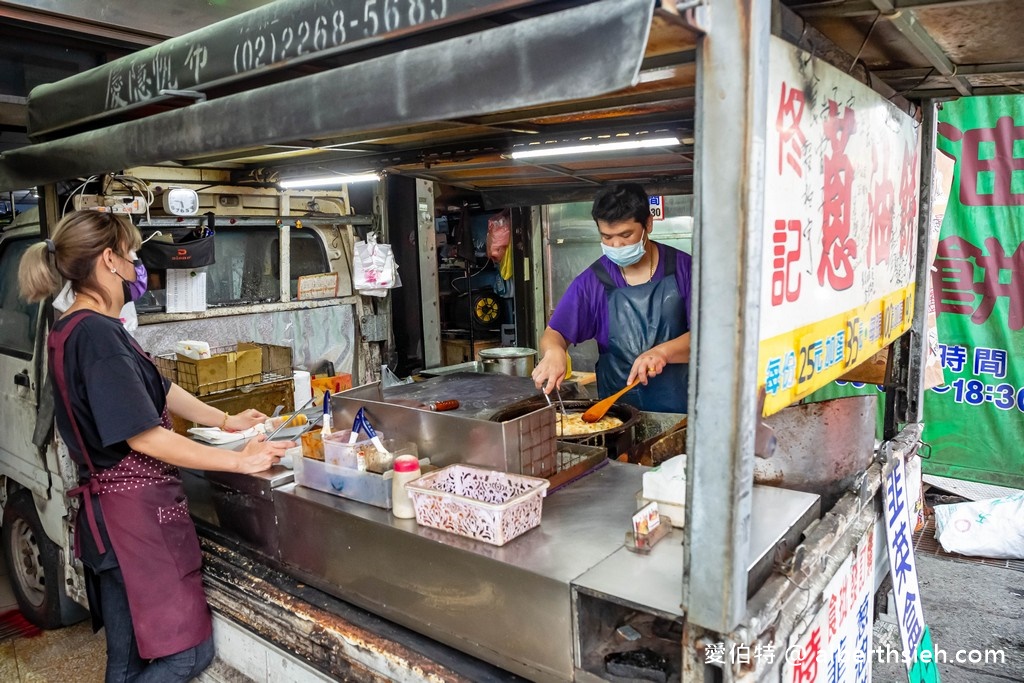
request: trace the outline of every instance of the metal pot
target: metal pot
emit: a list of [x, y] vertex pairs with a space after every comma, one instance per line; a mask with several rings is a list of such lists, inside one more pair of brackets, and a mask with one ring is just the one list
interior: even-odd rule
[[484, 372], [498, 373], [518, 377], [530, 377], [535, 366], [536, 350], [524, 347], [496, 347], [478, 351]]
[[772, 428], [777, 439], [777, 448], [768, 459], [755, 458], [754, 482], [822, 495], [823, 510], [828, 509], [871, 463], [873, 457], [877, 396], [867, 395], [792, 406], [764, 419], [765, 423]]

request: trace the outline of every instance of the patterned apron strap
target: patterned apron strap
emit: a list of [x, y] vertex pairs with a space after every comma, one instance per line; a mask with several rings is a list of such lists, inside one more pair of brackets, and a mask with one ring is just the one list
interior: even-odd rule
[[89, 480], [84, 484], [68, 491], [69, 496], [82, 495], [88, 523], [99, 553], [105, 553], [106, 549], [101, 537], [95, 517], [92, 501], [92, 493], [99, 493], [99, 483], [92, 477], [97, 472], [90, 457], [72, 408], [65, 375], [64, 359], [66, 342], [72, 331], [91, 311], [87, 310], [74, 314], [59, 331], [51, 331], [47, 341], [56, 387], [61, 397], [80, 453], [90, 473]]

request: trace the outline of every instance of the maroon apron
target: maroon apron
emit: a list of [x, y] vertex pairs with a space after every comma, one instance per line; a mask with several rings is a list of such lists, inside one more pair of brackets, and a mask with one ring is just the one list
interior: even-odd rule
[[[109, 538], [122, 572], [140, 657], [155, 659], [178, 653], [202, 643], [212, 634], [212, 618], [204, 595], [201, 571], [202, 557], [195, 527], [189, 516], [187, 499], [176, 467], [133, 450], [114, 467], [98, 471], [93, 465], [73, 413], [64, 372], [64, 346], [73, 329], [84, 317], [84, 313], [73, 316], [60, 330], [50, 334], [48, 343], [51, 371], [67, 412], [80, 456], [90, 473], [80, 486], [68, 492], [69, 496], [80, 495], [89, 527], [99, 552], [106, 552], [93, 512], [92, 497], [97, 496]], [[162, 415], [162, 427], [171, 429], [169, 414], [165, 406]], [[148, 360], [148, 355], [132, 340], [135, 350]], [[80, 553], [76, 541], [76, 557]]]

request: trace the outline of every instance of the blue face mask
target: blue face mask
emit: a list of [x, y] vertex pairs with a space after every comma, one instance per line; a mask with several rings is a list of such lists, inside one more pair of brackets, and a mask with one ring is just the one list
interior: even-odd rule
[[621, 267], [627, 267], [639, 262], [643, 257], [645, 253], [645, 241], [642, 235], [640, 241], [634, 244], [620, 247], [613, 247], [603, 244], [601, 245], [604, 255], [609, 258], [612, 262]]

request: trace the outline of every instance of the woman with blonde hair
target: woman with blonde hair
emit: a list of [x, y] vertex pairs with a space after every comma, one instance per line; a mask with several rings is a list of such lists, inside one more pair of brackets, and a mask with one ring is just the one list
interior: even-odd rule
[[250, 441], [242, 451], [225, 451], [194, 442], [170, 430], [169, 411], [191, 421], [230, 430], [245, 430], [267, 418], [255, 409], [232, 415], [204, 403], [161, 376], [149, 357], [128, 333], [117, 316], [124, 304], [144, 294], [147, 274], [133, 253], [140, 247], [140, 233], [126, 217], [108, 213], [78, 211], [67, 215], [56, 227], [51, 238], [29, 247], [19, 264], [19, 282], [23, 296], [32, 303], [56, 294], [67, 281], [75, 294], [74, 302], [55, 324], [48, 338], [49, 370], [55, 386], [57, 427], [79, 469], [80, 483], [68, 496], [81, 496], [74, 550], [85, 566], [94, 628], [106, 627], [107, 657], [106, 681], [185, 681], [199, 674], [213, 659], [212, 622], [202, 585], [200, 548], [177, 467], [245, 473], [260, 472], [277, 463], [291, 442]]

